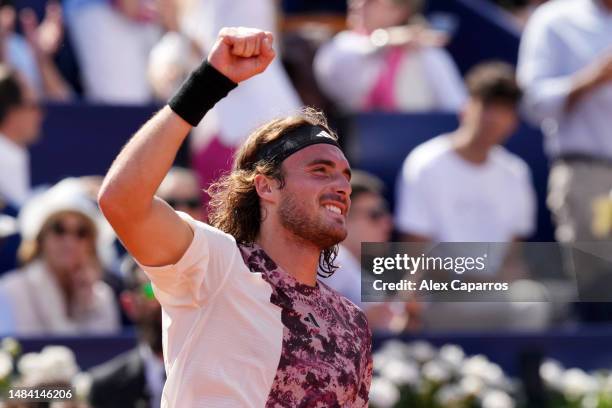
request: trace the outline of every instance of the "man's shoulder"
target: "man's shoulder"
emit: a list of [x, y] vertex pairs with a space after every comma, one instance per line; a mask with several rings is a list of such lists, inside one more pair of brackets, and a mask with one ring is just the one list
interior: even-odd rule
[[530, 169], [527, 163], [519, 156], [509, 151], [502, 146], [495, 146], [491, 152], [492, 160], [496, 167], [506, 173], [511, 177], [520, 178], [530, 177]]
[[404, 162], [403, 169], [405, 176], [409, 173], [413, 175], [419, 175], [430, 169], [438, 167], [437, 164], [444, 161], [448, 154], [452, 153], [452, 143], [450, 135], [444, 134], [433, 138], [417, 146], [409, 153]]
[[555, 25], [573, 20], [582, 10], [588, 0], [556, 0], [540, 5], [530, 18], [529, 25]]
[[184, 213], [178, 212], [182, 219], [188, 223], [192, 229], [194, 234], [193, 240], [187, 252], [199, 251], [203, 245], [211, 249], [211, 253], [219, 254], [220, 252], [227, 254], [230, 252], [237, 252], [237, 248], [236, 239], [230, 234], [225, 232], [221, 229], [204, 222], [195, 219]]
[[339, 307], [346, 312], [350, 320], [360, 326], [364, 323], [367, 329], [367, 319], [365, 314], [363, 310], [345, 296], [336, 290], [325, 283], [319, 280], [319, 284], [323, 286], [327, 292], [327, 296], [330, 298], [329, 301], [330, 304], [334, 304]]

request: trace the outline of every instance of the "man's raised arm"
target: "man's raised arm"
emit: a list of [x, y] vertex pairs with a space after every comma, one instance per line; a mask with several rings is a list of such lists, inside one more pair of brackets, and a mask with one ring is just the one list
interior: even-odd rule
[[261, 30], [242, 28], [223, 28], [207, 59], [190, 77], [171, 101], [139, 130], [126, 145], [113, 163], [104, 180], [98, 199], [101, 210], [127, 249], [140, 263], [151, 266], [158, 266], [176, 263], [190, 245], [194, 234], [188, 224], [180, 218], [170, 206], [154, 195], [173, 163], [178, 150], [192, 127], [197, 125], [206, 112], [240, 82], [264, 71], [275, 56], [272, 46], [272, 34]]

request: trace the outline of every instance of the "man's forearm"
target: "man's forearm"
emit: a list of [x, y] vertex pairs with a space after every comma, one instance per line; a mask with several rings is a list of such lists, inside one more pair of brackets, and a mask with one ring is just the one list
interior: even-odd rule
[[170, 102], [141, 128], [123, 149], [111, 167], [104, 181], [101, 192], [101, 200], [106, 196], [106, 203], [110, 202], [110, 209], [133, 218], [148, 211], [155, 193], [172, 165], [179, 149], [192, 127], [198, 124], [204, 114], [237, 85], [205, 63], [194, 72]]
[[566, 101], [566, 110], [570, 111], [586, 96], [601, 86], [612, 81], [612, 54], [608, 54], [608, 56], [602, 60], [598, 60], [573, 75], [572, 87]]

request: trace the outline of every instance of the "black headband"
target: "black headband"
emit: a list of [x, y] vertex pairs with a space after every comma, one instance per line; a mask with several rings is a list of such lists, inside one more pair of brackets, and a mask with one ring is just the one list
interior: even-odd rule
[[256, 157], [256, 163], [262, 160], [271, 161], [277, 164], [281, 163], [289, 156], [306, 147], [316, 144], [329, 144], [340, 148], [338, 142], [322, 127], [310, 125], [303, 125], [289, 131], [285, 134], [277, 139], [262, 147]]

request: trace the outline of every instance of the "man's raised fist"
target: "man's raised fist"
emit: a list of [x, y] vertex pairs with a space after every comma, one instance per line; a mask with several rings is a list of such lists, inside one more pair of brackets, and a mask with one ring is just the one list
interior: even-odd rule
[[269, 32], [251, 28], [240, 27], [236, 28], [224, 28], [220, 31], [216, 41], [208, 57], [208, 62], [220, 72], [233, 81], [237, 83], [241, 82], [264, 71], [274, 58], [275, 54], [272, 46], [273, 42], [273, 35]]

